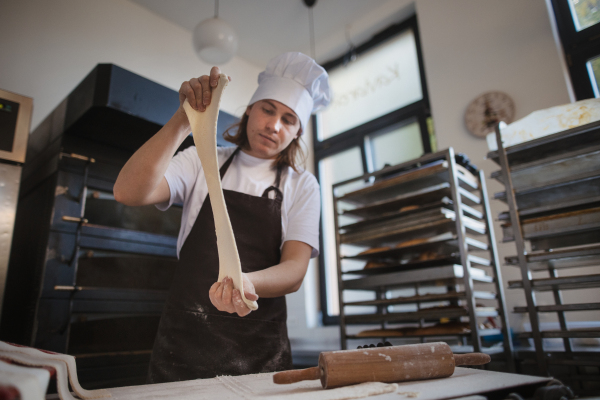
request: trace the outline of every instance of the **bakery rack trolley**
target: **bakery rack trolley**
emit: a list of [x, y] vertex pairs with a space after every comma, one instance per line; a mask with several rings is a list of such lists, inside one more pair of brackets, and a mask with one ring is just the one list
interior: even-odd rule
[[[394, 340], [400, 337], [423, 342], [434, 339], [459, 342], [461, 351], [486, 352], [506, 361], [507, 370], [513, 371], [512, 342], [509, 333], [501, 275], [489, 205], [483, 173], [470, 164], [470, 171], [458, 163], [453, 148], [423, 156], [423, 157], [354, 178], [333, 185], [333, 199], [340, 312], [341, 348], [345, 349], [365, 343], [365, 339]], [[368, 294], [370, 298], [351, 299], [350, 291]], [[495, 346], [483, 346], [492, 335], [497, 339]], [[381, 328], [351, 333], [368, 325]], [[364, 268], [352, 268], [360, 263], [367, 263]]]
[[[520, 268], [522, 280], [508, 282], [509, 289], [524, 289], [526, 305], [515, 307], [514, 312], [528, 315], [532, 332], [520, 332], [519, 337], [533, 342], [534, 351], [518, 351], [516, 357], [536, 364], [541, 375], [554, 375], [570, 384], [580, 395], [598, 390], [598, 369], [600, 365], [598, 348], [580, 346], [578, 342], [600, 337], [599, 313], [600, 303], [593, 301], [583, 303], [575, 298], [568, 302], [568, 291], [600, 288], [600, 276], [598, 268], [600, 264], [600, 122], [596, 122], [504, 148], [502, 141], [500, 124], [496, 128], [497, 151], [490, 152], [487, 157], [500, 165], [501, 169], [491, 175], [505, 186], [505, 192], [495, 193], [495, 198], [507, 203], [508, 211], [500, 214], [499, 218], [503, 223], [503, 242], [515, 242], [517, 254], [506, 258], [506, 264]], [[582, 312], [592, 326], [576, 328], [577, 321], [569, 321], [569, 313]], [[558, 329], [543, 329], [542, 321], [556, 314]], [[561, 339], [564, 350], [552, 345], [552, 339], [560, 343]]]

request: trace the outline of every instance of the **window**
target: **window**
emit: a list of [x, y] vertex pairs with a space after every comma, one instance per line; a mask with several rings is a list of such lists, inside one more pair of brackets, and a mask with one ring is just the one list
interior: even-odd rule
[[[387, 165], [394, 165], [419, 157], [427, 152], [435, 151], [435, 141], [431, 121], [416, 19], [412, 17], [408, 20], [385, 29], [351, 53], [323, 65], [328, 70], [333, 96], [332, 103], [313, 119], [313, 127], [315, 155], [315, 170], [321, 186], [322, 198], [320, 273], [320, 297], [324, 324], [338, 323], [339, 302], [334, 213], [332, 185], [382, 168]], [[345, 293], [344, 301], [364, 300], [364, 293]], [[346, 63], [351, 56], [356, 56], [356, 60]], [[344, 190], [352, 190], [345, 184]]]
[[567, 61], [571, 79], [577, 100], [600, 97], [600, 0], [552, 0], [553, 8], [559, 33]]

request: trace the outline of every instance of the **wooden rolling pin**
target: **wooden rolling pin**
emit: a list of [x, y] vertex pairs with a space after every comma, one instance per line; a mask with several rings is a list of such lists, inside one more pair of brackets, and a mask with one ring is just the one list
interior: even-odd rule
[[447, 344], [442, 342], [385, 347], [366, 348], [354, 350], [347, 350], [324, 352], [320, 353], [318, 366], [301, 370], [293, 370], [276, 373], [273, 377], [274, 384], [288, 384], [306, 380], [320, 379], [323, 389], [333, 388], [367, 382], [383, 382], [387, 383], [448, 377], [454, 373], [455, 366], [466, 365], [482, 365], [487, 363], [491, 360], [489, 355], [481, 353], [459, 354], [455, 355]]

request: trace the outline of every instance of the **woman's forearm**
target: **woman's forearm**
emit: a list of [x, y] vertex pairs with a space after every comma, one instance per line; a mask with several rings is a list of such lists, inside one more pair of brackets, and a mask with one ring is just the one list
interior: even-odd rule
[[189, 124], [185, 115], [179, 109], [168, 122], [152, 137], [134, 153], [121, 170], [114, 186], [114, 195], [116, 200], [127, 205], [134, 206], [144, 205], [168, 200], [157, 198], [156, 191], [175, 152], [190, 131]]
[[288, 241], [284, 243], [282, 251], [281, 263], [263, 270], [246, 274], [253, 284], [257, 295], [262, 298], [268, 298], [279, 297], [297, 291], [301, 285], [307, 270], [312, 248], [308, 245], [302, 242], [294, 241]]

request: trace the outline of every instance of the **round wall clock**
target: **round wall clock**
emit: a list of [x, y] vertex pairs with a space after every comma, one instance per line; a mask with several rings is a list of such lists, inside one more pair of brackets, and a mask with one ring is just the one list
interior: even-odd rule
[[494, 127], [498, 122], [503, 121], [508, 124], [512, 123], [515, 113], [515, 108], [514, 103], [510, 96], [503, 92], [497, 91], [491, 91], [482, 94], [473, 100], [466, 109], [464, 117], [467, 128], [474, 136], [484, 139], [486, 135], [494, 131]]

